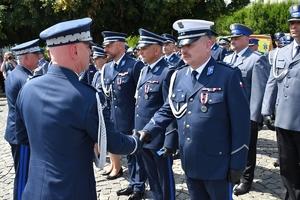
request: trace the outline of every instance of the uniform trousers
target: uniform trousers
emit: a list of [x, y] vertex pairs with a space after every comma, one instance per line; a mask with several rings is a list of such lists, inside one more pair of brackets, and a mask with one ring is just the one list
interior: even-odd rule
[[278, 136], [278, 149], [280, 169], [280, 173], [282, 181], [284, 186], [284, 190], [283, 199], [286, 200], [300, 200], [300, 131], [295, 131], [287, 130], [280, 128], [276, 128]]
[[232, 196], [233, 184], [225, 179], [223, 180], [205, 180], [190, 178], [186, 176], [185, 176], [188, 189], [190, 197], [191, 200], [232, 200]]
[[127, 155], [128, 168], [130, 176], [130, 182], [128, 188], [131, 188], [136, 192], [144, 193], [145, 189], [145, 183], [147, 179], [147, 177], [143, 161], [140, 153], [133, 155]]
[[243, 176], [240, 181], [241, 183], [252, 184], [254, 177], [254, 172], [256, 165], [257, 144], [258, 132], [258, 128], [251, 128], [251, 132], [250, 139], [249, 148], [248, 152], [246, 169]]
[[175, 185], [172, 168], [173, 162], [172, 157], [170, 156], [164, 157], [157, 154], [158, 150], [143, 148], [142, 152], [142, 156], [147, 174], [148, 180], [149, 180], [150, 190], [154, 200], [175, 200]]
[[16, 200], [20, 200], [26, 184], [28, 176], [29, 161], [30, 155], [30, 150], [31, 149], [26, 146], [22, 145], [9, 144], [11, 145], [11, 150], [14, 162], [15, 175], [14, 184], [13, 199]]

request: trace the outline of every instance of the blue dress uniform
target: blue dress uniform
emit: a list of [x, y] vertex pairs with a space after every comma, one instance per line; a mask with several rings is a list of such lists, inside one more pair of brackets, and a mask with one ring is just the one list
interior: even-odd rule
[[[154, 141], [157, 132], [164, 130], [172, 120], [177, 119], [181, 164], [185, 174], [191, 200], [202, 199], [230, 199], [232, 188], [231, 184], [227, 180], [228, 172], [230, 168], [244, 170], [246, 166], [246, 161], [248, 150], [248, 146], [250, 131], [249, 105], [244, 88], [240, 70], [232, 68], [224, 64], [218, 63], [211, 57], [202, 65], [198, 69], [204, 69], [193, 87], [191, 76], [191, 67], [187, 66], [179, 69], [175, 71], [171, 78], [168, 98], [164, 105], [158, 110], [144, 129], [149, 130]], [[179, 36], [179, 40], [183, 41], [191, 39], [195, 41], [205, 34], [209, 34], [209, 28], [200, 29], [201, 27], [194, 25], [200, 30], [184, 31], [183, 27], [189, 30], [190, 26], [193, 26], [193, 20], [179, 20], [172, 26], [179, 31], [183, 31], [184, 39]], [[167, 134], [164, 146], [170, 148], [176, 148], [177, 138], [177, 134]], [[195, 23], [204, 23], [204, 20], [195, 20]], [[198, 37], [193, 36], [187, 37], [190, 35], [198, 35]]]
[[[99, 91], [103, 91], [102, 88], [102, 81], [101, 83], [102, 74], [100, 69], [98, 69], [94, 75], [91, 85]], [[95, 46], [91, 47], [93, 48], [93, 59], [104, 57], [108, 56], [105, 54], [107, 53], [105, 53], [103, 48], [99, 46]], [[103, 66], [102, 67], [103, 69]]]
[[[134, 119], [135, 99], [134, 97], [136, 88], [141, 70], [144, 67], [144, 63], [140, 61], [137, 61], [127, 54], [125, 52], [123, 55], [117, 62], [113, 61], [105, 65], [102, 71], [103, 75], [103, 81], [102, 79], [103, 88], [102, 88], [107, 98], [109, 98], [111, 106], [111, 116], [116, 128], [120, 131], [127, 135], [131, 135], [134, 128]], [[127, 155], [128, 166], [130, 177], [130, 181], [128, 188], [132, 189], [136, 192], [144, 193], [145, 190], [146, 174], [140, 154], [134, 155]], [[104, 38], [103, 45], [104, 46], [113, 42], [119, 41], [124, 42], [127, 34], [109, 31], [103, 31], [102, 34]]]
[[[261, 112], [263, 97], [265, 89], [266, 84], [269, 76], [270, 68], [267, 57], [263, 54], [252, 50], [248, 47], [246, 48], [238, 53], [239, 54], [234, 53], [225, 57], [224, 62], [230, 63], [233, 68], [238, 68], [241, 70], [245, 88], [250, 105], [250, 119], [253, 126], [251, 126], [251, 136], [250, 140], [248, 157], [247, 162], [247, 168], [241, 180], [241, 183], [245, 184], [250, 188], [253, 181], [254, 175], [254, 171], [256, 164], [256, 148], [258, 132], [258, 128], [257, 125], [262, 122], [262, 117]], [[251, 29], [241, 24], [232, 24], [230, 28], [232, 32], [230, 37], [238, 37], [244, 35], [249, 36], [253, 33]], [[237, 54], [238, 56], [235, 62], [233, 62]]]
[[[278, 151], [279, 155], [280, 173], [283, 185], [283, 199], [293, 200], [300, 199], [300, 165], [299, 167], [300, 159], [300, 127], [299, 123], [300, 119], [300, 108], [298, 103], [300, 95], [299, 87], [300, 88], [299, 76], [300, 55], [297, 51], [300, 42], [298, 34], [293, 34], [292, 27], [297, 26], [299, 29], [300, 13], [299, 15], [300, 8], [300, 4], [296, 5], [292, 5], [289, 9], [290, 15], [289, 24], [290, 22], [291, 35], [295, 40], [290, 44], [279, 49], [278, 53], [274, 60], [272, 72], [269, 79], [276, 79], [276, 84], [267, 82], [266, 91], [271, 91], [265, 97], [266, 103], [261, 111], [264, 116], [272, 115], [271, 110], [274, 109], [274, 105], [272, 105], [276, 97], [276, 102], [275, 106], [276, 112], [275, 124], [277, 136]], [[278, 88], [277, 96], [270, 94], [277, 86]]]
[[[167, 99], [170, 79], [173, 71], [166, 60], [162, 56], [159, 59], [143, 68], [137, 88], [136, 95], [135, 124], [135, 129], [140, 130], [146, 125], [154, 114], [164, 103]], [[155, 132], [152, 137], [154, 138], [149, 144], [145, 144], [141, 153], [143, 159], [149, 182], [152, 195], [155, 200], [163, 200], [167, 199], [171, 200], [175, 200], [175, 185], [172, 168], [173, 161], [171, 156], [165, 157], [158, 155], [157, 151], [161, 149], [164, 145], [166, 129]], [[158, 35], [143, 29], [139, 29], [140, 38], [139, 47], [143, 48], [154, 44], [162, 46], [163, 44], [164, 38]], [[176, 127], [173, 127], [168, 130], [170, 135], [173, 132], [177, 133]]]
[[[25, 67], [18, 64], [8, 77], [7, 75], [5, 87], [8, 106], [7, 124], [4, 137], [6, 141], [10, 144], [13, 158], [14, 162], [15, 175], [14, 184], [14, 200], [18, 200], [20, 199], [26, 183], [27, 181], [28, 170], [30, 151], [28, 147], [19, 144], [16, 137], [15, 111], [15, 105], [17, 98], [18, 94], [22, 87], [32, 75], [32, 71]], [[39, 38], [19, 45], [11, 49], [17, 56], [30, 53], [34, 53], [38, 54], [40, 50], [39, 45]]]
[[92, 84], [93, 78], [95, 74], [97, 71], [96, 67], [93, 65], [94, 64], [90, 62], [89, 65], [88, 69], [82, 72], [83, 73], [79, 76], [79, 80], [86, 83], [90, 85]]
[[[181, 56], [179, 56], [174, 52], [172, 53], [171, 54], [167, 56], [168, 55], [165, 55], [165, 59], [169, 62], [171, 66], [173, 66], [179, 61], [180, 57]], [[175, 45], [176, 42], [177, 44], [177, 40], [173, 35], [166, 33], [162, 34], [161, 36], [165, 38], [164, 44], [165, 43], [171, 43]]]
[[[73, 71], [67, 68], [60, 66], [52, 65], [49, 70], [45, 75], [35, 78], [29, 81], [19, 94], [16, 105], [16, 133], [17, 141], [25, 145], [30, 145], [31, 153], [29, 169], [29, 177], [22, 198], [23, 200], [27, 200], [51, 199], [55, 200], [62, 199], [84, 199], [97, 200], [95, 179], [93, 170], [94, 146], [95, 142], [99, 143], [98, 136], [98, 125], [101, 121], [101, 128], [107, 131], [107, 136], [105, 132], [107, 139], [107, 150], [114, 153], [123, 154], [127, 154], [134, 153], [142, 147], [137, 136], [127, 136], [119, 132], [115, 129], [107, 107], [102, 107], [104, 100], [102, 93], [97, 93], [96, 89], [78, 80], [78, 75]], [[90, 42], [91, 40], [89, 29], [91, 22], [90, 18], [81, 19], [63, 22], [55, 25], [41, 32], [40, 37], [46, 40], [51, 52], [53, 46], [58, 46], [81, 41]], [[101, 150], [100, 160], [102, 156], [106, 157], [106, 152]], [[106, 140], [101, 140], [101, 147]], [[95, 97], [99, 95], [100, 100]]]
[[[225, 49], [224, 47], [219, 45], [219, 44], [215, 42], [211, 47], [211, 56], [217, 61], [222, 61], [226, 55], [227, 53], [226, 47]], [[213, 37], [217, 37], [218, 35], [215, 31], [211, 30], [211, 36]]]

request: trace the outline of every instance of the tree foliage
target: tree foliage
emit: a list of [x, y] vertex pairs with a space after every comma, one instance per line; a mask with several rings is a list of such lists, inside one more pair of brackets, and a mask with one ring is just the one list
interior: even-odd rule
[[222, 15], [217, 21], [216, 27], [220, 34], [224, 35], [228, 35], [230, 33], [229, 26], [233, 23], [237, 23], [244, 24], [249, 27], [253, 30], [255, 34], [269, 34], [272, 36], [277, 32], [282, 32], [289, 33], [289, 23], [286, 22], [289, 18], [289, 14], [288, 10], [290, 6], [294, 4], [300, 3], [296, 1], [287, 1], [289, 2], [275, 3], [265, 3], [267, 4], [259, 3], [255, 3], [249, 6], [231, 14], [232, 15]]
[[101, 31], [108, 30], [123, 32], [133, 36], [138, 34], [138, 29], [143, 28], [159, 34], [166, 33], [171, 33], [176, 34], [171, 25], [177, 20], [185, 18], [192, 19], [204, 19], [214, 21], [222, 16], [230, 14], [239, 9], [249, 4], [249, 0], [233, 0], [232, 3], [226, 6], [223, 0], [83, 0], [1, 0], [0, 7], [0, 47], [24, 42], [33, 39], [38, 38], [41, 31], [50, 26], [59, 22], [78, 18], [89, 17], [93, 19], [93, 23], [91, 27], [91, 31], [95, 42], [101, 44], [102, 40]]

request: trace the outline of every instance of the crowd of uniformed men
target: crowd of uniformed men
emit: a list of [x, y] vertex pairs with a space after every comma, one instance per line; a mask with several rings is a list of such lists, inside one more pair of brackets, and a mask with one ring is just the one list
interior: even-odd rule
[[[127, 155], [129, 178], [128, 187], [117, 190], [117, 195], [127, 195], [131, 200], [144, 198], [145, 182], [149, 180], [150, 190], [154, 200], [175, 200], [175, 186], [172, 168], [173, 159], [180, 157], [191, 199], [223, 200], [232, 198], [232, 194], [243, 195], [251, 189], [256, 162], [256, 148], [258, 133], [264, 123], [270, 130], [276, 130], [278, 149], [278, 163], [283, 187], [282, 198], [286, 200], [300, 200], [300, 107], [297, 103], [300, 97], [300, 4], [289, 7], [290, 36], [280, 32], [274, 35], [276, 47], [267, 54], [258, 51], [258, 39], [249, 39], [254, 30], [244, 25], [236, 23], [230, 25], [231, 35], [216, 41], [218, 33], [211, 29], [213, 22], [202, 20], [183, 19], [174, 22], [173, 28], [178, 31], [178, 39], [167, 33], [160, 35], [141, 28], [138, 30], [140, 38], [135, 48], [128, 48], [126, 41], [127, 34], [119, 32], [105, 31], [101, 33], [104, 40], [102, 45], [93, 44], [90, 32], [91, 19], [87, 18], [62, 22], [52, 26], [40, 33], [40, 38], [46, 41], [49, 61], [44, 58], [37, 39], [16, 46], [5, 54], [1, 69], [5, 76], [5, 90], [9, 108], [5, 138], [11, 146], [15, 170], [14, 199], [97, 199], [93, 168], [93, 161], [98, 168], [103, 168], [107, 150], [110, 157], [110, 168], [103, 174], [110, 180], [120, 177], [123, 173], [119, 155]], [[17, 64], [12, 58], [17, 55]]]

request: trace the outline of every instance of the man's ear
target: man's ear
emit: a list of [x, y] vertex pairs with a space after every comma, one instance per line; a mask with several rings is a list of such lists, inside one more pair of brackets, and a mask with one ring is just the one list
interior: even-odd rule
[[71, 56], [73, 59], [77, 59], [78, 57], [78, 48], [76, 44], [74, 44], [70, 46], [69, 52]]

